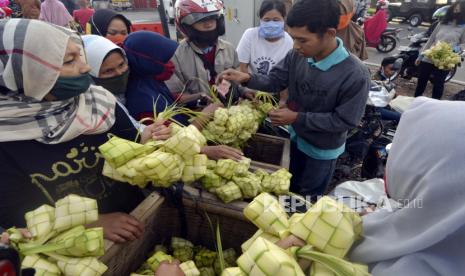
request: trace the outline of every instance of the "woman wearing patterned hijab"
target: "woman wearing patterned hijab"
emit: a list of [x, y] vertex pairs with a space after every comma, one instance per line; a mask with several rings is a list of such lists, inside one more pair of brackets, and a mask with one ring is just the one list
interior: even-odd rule
[[[7, 228], [14, 226], [24, 226], [24, 214], [44, 204], [52, 204], [57, 200], [71, 193], [94, 198], [98, 201], [99, 209], [101, 214], [98, 225], [103, 226], [105, 238], [118, 242], [133, 240], [141, 236], [143, 229], [142, 224], [127, 214], [144, 198], [139, 190], [129, 185], [112, 180], [102, 176], [103, 159], [97, 148], [108, 140], [108, 133], [131, 140], [136, 140], [137, 132], [129, 117], [116, 103], [115, 97], [105, 89], [91, 85], [90, 69], [85, 61], [81, 39], [69, 30], [35, 20], [11, 19], [0, 23], [0, 176], [2, 180], [0, 184], [0, 227]], [[165, 140], [169, 135], [169, 130], [160, 123], [145, 128], [140, 142], [144, 142], [152, 138]]]

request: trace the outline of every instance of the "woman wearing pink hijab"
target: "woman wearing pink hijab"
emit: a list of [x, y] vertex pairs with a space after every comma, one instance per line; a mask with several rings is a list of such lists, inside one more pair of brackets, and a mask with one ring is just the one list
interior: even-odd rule
[[69, 22], [73, 20], [72, 16], [69, 13], [63, 3], [57, 0], [45, 0], [41, 5], [41, 10], [39, 19], [43, 21], [51, 23], [56, 25], [66, 27], [69, 23]]

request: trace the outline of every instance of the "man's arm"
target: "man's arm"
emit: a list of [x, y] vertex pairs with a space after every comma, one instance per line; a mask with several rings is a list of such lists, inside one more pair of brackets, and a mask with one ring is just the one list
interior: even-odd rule
[[340, 92], [341, 98], [338, 105], [333, 112], [322, 113], [306, 112], [299, 112], [296, 120], [293, 125], [298, 135], [301, 130], [310, 131], [335, 133], [347, 131], [357, 126], [363, 116], [368, 95], [370, 82], [368, 71], [362, 71], [359, 76], [354, 75], [355, 81], [343, 85], [343, 91]]
[[291, 57], [289, 52], [284, 59], [280, 61], [277, 65], [272, 68], [269, 74], [270, 75], [251, 74], [250, 79], [246, 85], [247, 87], [252, 89], [275, 93], [278, 93], [289, 87], [288, 86], [289, 82], [289, 69], [291, 65]]

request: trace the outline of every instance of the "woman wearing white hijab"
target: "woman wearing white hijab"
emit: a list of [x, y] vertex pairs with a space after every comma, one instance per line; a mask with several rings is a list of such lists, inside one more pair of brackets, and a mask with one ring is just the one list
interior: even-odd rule
[[[137, 131], [129, 118], [119, 107], [114, 96], [103, 88], [91, 85], [90, 69], [83, 58], [82, 42], [78, 36], [68, 30], [36, 20], [12, 19], [0, 22], [0, 194], [0, 227], [7, 228], [14, 226], [23, 227], [25, 223], [23, 214], [44, 204], [53, 205], [56, 200], [72, 193], [94, 198], [98, 201], [100, 215], [97, 225], [104, 227], [104, 237], [119, 243], [142, 237], [143, 225], [128, 214], [143, 198], [141, 191], [125, 183], [121, 183], [102, 176], [103, 159], [98, 150], [99, 146], [108, 140], [108, 133], [132, 140], [136, 139]], [[155, 125], [146, 127], [140, 141], [142, 143], [152, 138], [165, 139], [169, 137], [169, 129], [160, 122]]]
[[392, 212], [385, 211], [372, 213], [363, 217], [364, 239], [354, 247], [350, 255], [350, 261], [369, 264], [371, 273], [375, 276], [412, 276], [416, 275], [427, 276], [439, 275], [450, 276], [465, 276], [465, 172], [464, 168], [465, 156], [465, 103], [432, 100], [420, 97], [411, 106], [409, 110], [404, 113], [395, 137], [387, 165], [387, 192], [393, 199], [404, 203], [404, 207]]

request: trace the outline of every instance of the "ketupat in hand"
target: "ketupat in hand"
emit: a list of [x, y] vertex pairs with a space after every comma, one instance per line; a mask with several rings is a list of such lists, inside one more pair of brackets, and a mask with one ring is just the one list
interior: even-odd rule
[[144, 130], [141, 135], [141, 138], [140, 143], [143, 144], [153, 139], [154, 140], [161, 141], [169, 139], [171, 136], [171, 129], [168, 125], [167, 127], [164, 120], [159, 120], [144, 128]]

